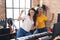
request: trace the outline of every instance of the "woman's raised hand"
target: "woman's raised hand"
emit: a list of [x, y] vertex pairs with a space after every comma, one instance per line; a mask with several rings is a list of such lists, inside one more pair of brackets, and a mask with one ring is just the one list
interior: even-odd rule
[[20, 15], [24, 12], [26, 8], [23, 8], [20, 13]]
[[19, 14], [18, 21], [23, 19], [21, 17], [21, 16], [23, 12], [24, 12], [26, 8], [25, 8], [22, 10], [21, 11]]

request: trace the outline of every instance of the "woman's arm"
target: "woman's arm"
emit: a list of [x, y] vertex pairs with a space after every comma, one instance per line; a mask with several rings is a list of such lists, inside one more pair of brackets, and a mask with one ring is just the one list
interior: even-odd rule
[[19, 14], [18, 21], [22, 20], [22, 17], [21, 16], [24, 11], [23, 9], [20, 14], [19, 12]]
[[[51, 24], [53, 21], [54, 17], [54, 13], [52, 13], [52, 19], [47, 21], [47, 22]], [[47, 27], [48, 32], [53, 33], [50, 31], [50, 27]]]
[[50, 20], [46, 20], [51, 23], [53, 21], [54, 17], [54, 13], [52, 13], [52, 19]]

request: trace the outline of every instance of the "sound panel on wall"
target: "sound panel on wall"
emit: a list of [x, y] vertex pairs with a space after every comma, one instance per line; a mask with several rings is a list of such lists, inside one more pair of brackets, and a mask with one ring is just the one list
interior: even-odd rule
[[57, 22], [60, 22], [60, 14], [58, 14]]

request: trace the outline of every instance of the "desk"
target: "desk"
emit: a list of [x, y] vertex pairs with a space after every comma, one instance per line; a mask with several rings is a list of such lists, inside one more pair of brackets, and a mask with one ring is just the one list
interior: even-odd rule
[[11, 34], [6, 34], [0, 35], [0, 40], [8, 40], [13, 39], [16, 35], [16, 33], [9, 33]]

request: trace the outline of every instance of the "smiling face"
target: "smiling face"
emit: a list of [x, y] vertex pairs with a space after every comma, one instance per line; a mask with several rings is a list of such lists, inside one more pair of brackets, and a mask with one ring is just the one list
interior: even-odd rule
[[30, 10], [30, 16], [34, 16], [34, 12], [35, 13], [33, 10]]
[[42, 8], [38, 8], [38, 13], [41, 14], [43, 13], [43, 9]]

